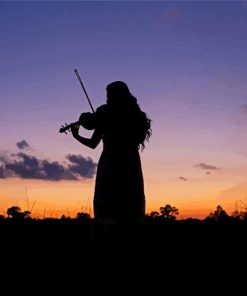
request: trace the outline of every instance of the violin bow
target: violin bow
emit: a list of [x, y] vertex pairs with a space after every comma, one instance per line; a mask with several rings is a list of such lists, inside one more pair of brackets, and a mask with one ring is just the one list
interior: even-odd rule
[[90, 100], [85, 88], [82, 82], [81, 78], [77, 69], [74, 70], [77, 77], [86, 96], [87, 99], [93, 113], [95, 113], [95, 112]]

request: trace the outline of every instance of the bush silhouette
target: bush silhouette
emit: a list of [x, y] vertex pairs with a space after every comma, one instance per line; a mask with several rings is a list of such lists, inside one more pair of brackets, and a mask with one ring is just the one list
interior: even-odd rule
[[177, 208], [173, 206], [172, 206], [169, 204], [165, 205], [164, 207], [160, 207], [160, 216], [166, 219], [174, 220], [176, 219], [176, 215], [179, 215], [179, 212]]
[[223, 207], [219, 205], [215, 208], [217, 209], [213, 212], [211, 212], [207, 218], [212, 219], [218, 221], [220, 221], [225, 220], [229, 218], [229, 216], [223, 208]]
[[31, 214], [31, 212], [30, 211], [26, 211], [22, 212], [20, 207], [17, 206], [13, 206], [7, 209], [7, 213], [8, 217], [12, 218], [13, 219], [20, 219], [29, 218]]

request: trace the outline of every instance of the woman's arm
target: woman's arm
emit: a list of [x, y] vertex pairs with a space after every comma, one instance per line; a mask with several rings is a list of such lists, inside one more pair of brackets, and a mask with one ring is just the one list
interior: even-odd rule
[[102, 138], [102, 132], [97, 128], [95, 129], [93, 134], [91, 138], [87, 138], [80, 136], [78, 132], [79, 132], [79, 126], [80, 125], [71, 127], [71, 131], [74, 138], [80, 142], [82, 144], [90, 148], [95, 149], [98, 145]]

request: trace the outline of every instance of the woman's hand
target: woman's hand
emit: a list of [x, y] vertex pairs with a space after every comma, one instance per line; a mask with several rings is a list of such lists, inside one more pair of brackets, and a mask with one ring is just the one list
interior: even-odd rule
[[74, 138], [78, 138], [79, 134], [79, 125], [72, 125], [71, 128], [71, 132]]

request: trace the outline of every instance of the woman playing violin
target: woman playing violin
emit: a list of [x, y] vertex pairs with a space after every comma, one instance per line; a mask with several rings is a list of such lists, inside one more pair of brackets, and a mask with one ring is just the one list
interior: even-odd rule
[[105, 221], [128, 222], [143, 221], [145, 213], [145, 198], [143, 177], [141, 163], [139, 153], [139, 149], [145, 147], [144, 143], [151, 135], [151, 121], [147, 116], [140, 108], [135, 97], [130, 92], [127, 85], [121, 81], [117, 81], [110, 84], [106, 87], [107, 95], [107, 103], [97, 108], [96, 113], [83, 113], [80, 118], [80, 124], [88, 129], [95, 129], [91, 138], [86, 138], [79, 135], [79, 125], [73, 125], [71, 129], [73, 137], [81, 143], [93, 149], [103, 140], [103, 150], [99, 160], [96, 177], [94, 197], [94, 216], [97, 221]]

